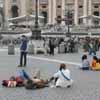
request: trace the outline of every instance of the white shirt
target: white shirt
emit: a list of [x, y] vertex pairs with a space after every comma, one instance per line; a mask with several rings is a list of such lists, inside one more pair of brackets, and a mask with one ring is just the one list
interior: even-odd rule
[[[67, 87], [67, 86], [72, 84], [72, 79], [71, 81], [66, 79], [65, 78], [61, 73], [61, 71], [59, 71], [53, 75], [55, 76], [53, 77], [57, 78], [58, 76], [58, 79], [56, 83], [56, 86]], [[66, 77], [69, 77], [67, 78], [71, 79], [70, 70], [68, 69], [64, 70], [62, 70], [62, 71]]]

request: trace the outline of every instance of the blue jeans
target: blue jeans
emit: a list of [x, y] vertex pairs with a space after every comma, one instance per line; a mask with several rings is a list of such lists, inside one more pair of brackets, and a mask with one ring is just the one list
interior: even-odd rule
[[96, 55], [96, 51], [95, 50], [90, 48], [89, 50], [89, 54], [90, 56], [93, 52], [94, 55]]

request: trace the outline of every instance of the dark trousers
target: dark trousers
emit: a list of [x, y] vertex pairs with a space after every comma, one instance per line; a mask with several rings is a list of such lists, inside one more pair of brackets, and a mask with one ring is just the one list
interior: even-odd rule
[[90, 56], [93, 52], [94, 55], [96, 55], [96, 51], [90, 48], [89, 50], [89, 54]]
[[50, 55], [54, 55], [54, 46], [50, 46]]
[[[26, 66], [27, 60], [26, 55], [27, 57], [27, 53], [25, 52], [21, 52], [20, 55], [20, 66]], [[24, 63], [23, 64], [23, 62], [24, 62]]]
[[89, 67], [83, 67], [82, 70], [89, 70]]

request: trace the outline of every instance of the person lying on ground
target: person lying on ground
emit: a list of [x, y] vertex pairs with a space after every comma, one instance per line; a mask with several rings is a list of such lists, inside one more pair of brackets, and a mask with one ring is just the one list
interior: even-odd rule
[[58, 72], [53, 75], [54, 76], [50, 78], [49, 82], [53, 81], [54, 79], [54, 87], [70, 87], [72, 85], [73, 81], [71, 78], [70, 70], [67, 68], [65, 64], [61, 64], [59, 69]]
[[46, 87], [50, 86], [48, 84], [48, 80], [39, 79], [36, 77], [32, 78], [31, 80], [27, 80], [27, 82], [25, 84], [25, 88], [28, 89], [37, 89]]
[[8, 80], [4, 80], [2, 81], [2, 85], [6, 87], [19, 87], [24, 86], [25, 81], [30, 79], [29, 75], [24, 71], [26, 70], [22, 70], [18, 76], [11, 76]]
[[[34, 76], [36, 77], [30, 78], [30, 77], [26, 71], [24, 70], [23, 69], [20, 73], [20, 75], [16, 77], [12, 76], [9, 80], [4, 80], [2, 81], [2, 85], [6, 87], [18, 87], [25, 86], [27, 90], [28, 89], [31, 89], [36, 88], [34, 89], [38, 88], [41, 88], [49, 86], [48, 85], [48, 80], [44, 80], [39, 78], [39, 76]], [[37, 75], [38, 75], [38, 74], [37, 73]]]

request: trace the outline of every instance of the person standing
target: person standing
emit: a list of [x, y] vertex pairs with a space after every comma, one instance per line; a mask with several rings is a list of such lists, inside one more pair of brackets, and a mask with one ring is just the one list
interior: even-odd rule
[[50, 55], [54, 55], [54, 41], [51, 37], [49, 41], [50, 54]]
[[22, 35], [21, 43], [20, 50], [20, 65], [17, 66], [19, 67], [23, 67], [24, 65], [24, 68], [27, 64], [27, 47], [28, 41], [26, 36], [24, 35]]

